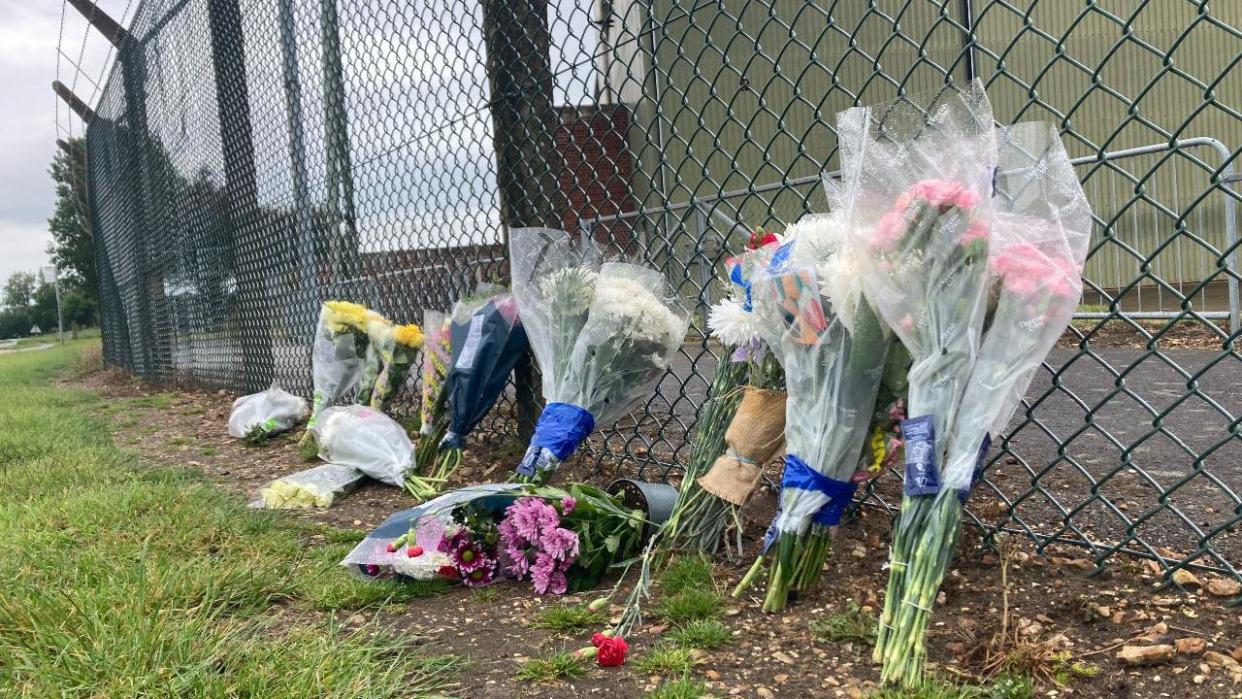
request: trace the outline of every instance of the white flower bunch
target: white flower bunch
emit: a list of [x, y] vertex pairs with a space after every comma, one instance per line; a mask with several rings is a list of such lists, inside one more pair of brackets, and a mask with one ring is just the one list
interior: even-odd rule
[[595, 296], [591, 309], [592, 320], [598, 317], [605, 324], [619, 328], [636, 338], [662, 346], [679, 344], [685, 331], [685, 322], [645, 284], [634, 278], [622, 275], [609, 275], [601, 278], [595, 290]]
[[551, 272], [546, 276], [538, 280], [537, 285], [540, 296], [550, 304], [556, 313], [566, 315], [574, 315], [587, 312], [595, 292], [595, 287], [598, 276], [597, 272], [587, 267], [569, 266]]

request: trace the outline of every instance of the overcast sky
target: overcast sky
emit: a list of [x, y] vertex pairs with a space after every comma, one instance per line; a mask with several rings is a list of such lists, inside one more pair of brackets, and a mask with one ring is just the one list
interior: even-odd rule
[[[61, 31], [61, 0], [0, 0], [0, 282], [17, 270], [36, 271], [39, 266], [47, 263], [47, 219], [53, 212], [54, 186], [47, 172], [55, 148], [57, 107], [50, 83], [57, 77], [57, 46]], [[107, 44], [94, 32], [89, 38], [80, 62], [91, 76], [77, 79], [76, 93], [93, 104], [94, 85], [107, 54]], [[71, 8], [64, 24], [64, 48], [76, 64], [83, 49], [83, 39], [87, 36], [85, 22]], [[83, 125], [62, 108], [59, 113], [63, 132], [80, 135]], [[118, 19], [127, 3], [123, 0], [103, 0], [99, 5]], [[60, 80], [73, 85], [75, 70], [63, 57], [60, 62]]]

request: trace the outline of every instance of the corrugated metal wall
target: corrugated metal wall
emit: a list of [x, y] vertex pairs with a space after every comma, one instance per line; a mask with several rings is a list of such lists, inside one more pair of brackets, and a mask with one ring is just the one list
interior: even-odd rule
[[[986, 81], [998, 121], [1049, 120], [1060, 126], [1071, 155], [1082, 156], [1203, 136], [1216, 138], [1235, 156], [1242, 143], [1242, 71], [1232, 69], [1242, 57], [1242, 1], [1202, 4], [1168, 0], [1020, 0], [972, 2], [973, 56], [964, 50], [964, 3], [959, 0], [845, 0], [695, 3], [653, 0], [647, 8], [653, 34], [646, 52], [653, 57], [643, 100], [636, 107], [637, 142], [647, 142], [637, 160], [648, 177], [636, 177], [637, 194], [652, 208], [807, 177], [835, 167], [834, 114], [853, 105], [891, 99], [899, 88], [913, 93], [968, 74], [968, 57], [973, 57], [975, 73]], [[1215, 151], [1201, 147], [1170, 150], [1078, 169], [1102, 222], [1085, 276], [1098, 287], [1111, 290], [1136, 286], [1126, 298], [1130, 309], [1141, 284], [1144, 310], [1178, 305], [1174, 287], [1188, 293], [1218, 272], [1225, 240], [1222, 187], [1211, 180], [1222, 159]], [[731, 198], [712, 206], [748, 227], [779, 226], [826, 206], [818, 186], [808, 185]], [[706, 242], [698, 238], [693, 217], [683, 214], [650, 224], [686, 228], [681, 258], [700, 254], [705, 265], [715, 260], [714, 236], [729, 233], [718, 225]]]

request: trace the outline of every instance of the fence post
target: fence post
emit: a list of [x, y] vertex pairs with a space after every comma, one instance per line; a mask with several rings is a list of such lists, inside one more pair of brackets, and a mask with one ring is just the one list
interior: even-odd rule
[[[356, 220], [352, 166], [349, 150], [348, 116], [341, 58], [338, 14], [336, 0], [321, 0], [320, 12], [322, 54], [327, 193], [331, 245], [330, 260], [334, 283], [343, 278], [360, 279], [364, 271], [359, 263], [359, 242]], [[362, 290], [350, 289], [350, 293], [362, 295]]]
[[[495, 152], [504, 239], [507, 248], [509, 228], [525, 226], [561, 227], [558, 157], [554, 135], [560, 121], [553, 105], [553, 77], [550, 61], [550, 33], [548, 25], [546, 0], [483, 0], [483, 25], [487, 54], [487, 71], [490, 83]], [[515, 371], [519, 432], [527, 439], [533, 429], [535, 410], [534, 374], [530, 361], [519, 364]]]
[[263, 248], [257, 189], [257, 183], [244, 54], [244, 39], [238, 0], [214, 0], [209, 5], [210, 38], [225, 175], [225, 184], [237, 286], [242, 357], [241, 388], [248, 391], [262, 390], [270, 385], [274, 377], [274, 356], [272, 344], [270, 310], [266, 301], [266, 266], [270, 259]]

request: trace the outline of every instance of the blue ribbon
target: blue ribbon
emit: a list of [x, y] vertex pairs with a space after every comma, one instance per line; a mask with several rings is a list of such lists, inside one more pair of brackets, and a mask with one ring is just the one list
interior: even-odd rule
[[790, 240], [779, 247], [769, 262], [768, 267], [769, 274], [780, 271], [787, 262], [792, 253], [795, 240]]
[[546, 449], [561, 461], [569, 457], [593, 430], [595, 425], [594, 417], [588, 410], [572, 404], [564, 403], [548, 403], [537, 422], [530, 446]]
[[732, 282], [744, 290], [745, 295], [745, 299], [742, 305], [742, 309], [747, 312], [753, 311], [752, 286], [751, 282], [743, 277], [742, 272], [742, 266], [740, 263], [732, 267], [729, 277]]
[[834, 526], [840, 523], [843, 513], [852, 501], [858, 484], [848, 481], [835, 480], [810, 468], [804, 461], [794, 454], [786, 454], [784, 473], [782, 477], [782, 489], [790, 488], [822, 493], [830, 500], [816, 512], [812, 519], [814, 523], [826, 526]]

